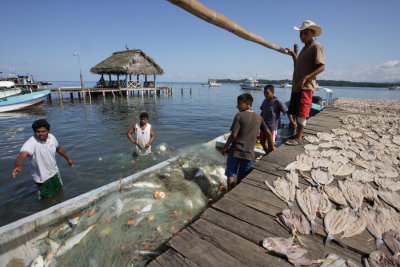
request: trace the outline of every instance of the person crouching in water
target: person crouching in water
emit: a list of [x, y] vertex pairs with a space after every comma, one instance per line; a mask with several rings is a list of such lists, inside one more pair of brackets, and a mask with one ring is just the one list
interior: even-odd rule
[[262, 117], [252, 110], [253, 97], [247, 93], [237, 96], [237, 107], [239, 111], [235, 116], [231, 128], [231, 133], [226, 143], [221, 151], [222, 155], [228, 154], [225, 174], [227, 178], [228, 191], [232, 189], [250, 172], [255, 159], [254, 150], [257, 139], [257, 136], [260, 130], [266, 133], [268, 144], [268, 152], [274, 150], [272, 136]]
[[[134, 144], [133, 155], [140, 156], [147, 155], [151, 153], [151, 144], [155, 139], [155, 135], [154, 130], [148, 122], [148, 113], [141, 113], [139, 117], [141, 122], [134, 124], [133, 123], [127, 133], [128, 139]], [[132, 137], [133, 133], [136, 133], [136, 139]]]
[[74, 166], [74, 162], [67, 154], [64, 150], [58, 143], [57, 139], [53, 135], [49, 133], [50, 129], [50, 125], [44, 118], [36, 121], [31, 125], [34, 132], [34, 136], [30, 137], [23, 145], [18, 156], [17, 157], [15, 163], [15, 167], [12, 172], [13, 179], [22, 171], [22, 165], [24, 160], [28, 157], [30, 158], [32, 176], [38, 187], [39, 191], [39, 198], [51, 198], [55, 193], [61, 189], [63, 185], [57, 164], [56, 165], [55, 151], [65, 158], [70, 166]]
[[[266, 85], [264, 88], [264, 94], [265, 98], [260, 108], [262, 113], [260, 114], [263, 118], [266, 124], [272, 135], [274, 144], [275, 145], [278, 129], [282, 128], [281, 127], [281, 123], [280, 114], [282, 113], [286, 114], [288, 110], [287, 106], [279, 99], [274, 95], [274, 85]], [[264, 132], [260, 132], [260, 142], [265, 151], [269, 150], [266, 146], [266, 136]]]

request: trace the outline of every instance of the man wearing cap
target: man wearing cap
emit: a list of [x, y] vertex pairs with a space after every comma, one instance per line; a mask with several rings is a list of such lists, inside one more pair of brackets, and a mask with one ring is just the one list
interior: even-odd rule
[[325, 70], [324, 50], [322, 45], [313, 39], [321, 34], [322, 30], [320, 26], [316, 25], [313, 21], [305, 20], [299, 29], [299, 27], [294, 27], [294, 29], [300, 31], [300, 39], [305, 45], [298, 56], [291, 48], [287, 48], [288, 54], [292, 56], [294, 63], [294, 67], [292, 89], [288, 114], [295, 116], [292, 122], [297, 130], [294, 136], [285, 142], [288, 145], [297, 145], [302, 143], [303, 133], [312, 103], [312, 96], [316, 86], [316, 76]]

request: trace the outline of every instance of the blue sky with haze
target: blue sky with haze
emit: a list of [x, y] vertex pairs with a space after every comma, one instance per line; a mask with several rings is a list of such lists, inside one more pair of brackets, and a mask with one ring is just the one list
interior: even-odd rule
[[[19, 74], [31, 73], [39, 80], [66, 81], [79, 80], [79, 67], [77, 57], [72, 56], [75, 50], [79, 55], [85, 80], [93, 81], [98, 80], [98, 76], [90, 74], [89, 69], [116, 51], [124, 50], [126, 46], [141, 49], [158, 63], [166, 72], [157, 81], [172, 81], [203, 82], [210, 78], [222, 78], [241, 79], [254, 76], [260, 79], [290, 79], [293, 67], [292, 61], [290, 57], [238, 37], [224, 30], [199, 19], [165, 0], [120, 0], [108, 1], [100, 0], [62, 1], [39, 0], [35, 1], [21, 0], [4, 0], [1, 5], [1, 16], [2, 36], [0, 44], [0, 70], [6, 75], [12, 72]], [[295, 42], [302, 46], [297, 31], [293, 30], [293, 26], [300, 26], [305, 19], [310, 19], [322, 26], [323, 34], [316, 39], [324, 45], [326, 56], [326, 71], [320, 75], [319, 79], [386, 82], [392, 82], [400, 79], [400, 29], [400, 0], [344, 0], [328, 1], [322, 0], [276, 1], [254, 0], [203, 0], [199, 2], [228, 17], [246, 29], [261, 36], [267, 40], [283, 47], [292, 47]]]

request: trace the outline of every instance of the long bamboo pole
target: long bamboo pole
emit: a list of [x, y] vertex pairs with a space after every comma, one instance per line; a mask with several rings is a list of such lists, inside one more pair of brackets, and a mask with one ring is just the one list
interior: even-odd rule
[[171, 3], [178, 6], [192, 14], [208, 22], [226, 30], [231, 32], [236, 35], [242, 38], [259, 44], [266, 47], [277, 51], [285, 54], [289, 54], [287, 50], [277, 45], [266, 40], [258, 35], [248, 31], [227, 17], [207, 7], [196, 0], [167, 0]]

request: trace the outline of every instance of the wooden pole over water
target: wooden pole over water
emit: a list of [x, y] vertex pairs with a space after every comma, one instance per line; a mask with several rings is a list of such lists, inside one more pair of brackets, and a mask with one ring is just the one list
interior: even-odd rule
[[215, 11], [210, 9], [196, 0], [167, 0], [171, 3], [178, 6], [192, 14], [208, 22], [226, 30], [231, 32], [236, 35], [242, 38], [259, 44], [266, 47], [277, 51], [286, 54], [288, 54], [287, 50], [277, 45], [266, 40], [258, 35], [248, 31], [227, 17]]

